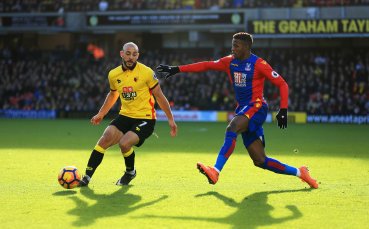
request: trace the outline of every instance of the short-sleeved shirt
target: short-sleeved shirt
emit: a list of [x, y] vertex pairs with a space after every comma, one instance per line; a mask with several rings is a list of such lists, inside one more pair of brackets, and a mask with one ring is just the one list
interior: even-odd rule
[[150, 68], [141, 63], [137, 62], [137, 63], [133, 70], [123, 70], [121, 65], [115, 68], [110, 71], [108, 77], [111, 91], [118, 91], [120, 96], [121, 106], [119, 114], [122, 115], [133, 118], [142, 119], [156, 119], [156, 112], [154, 107], [155, 103], [155, 100], [152, 94], [152, 89], [158, 85], [158, 80], [155, 75], [154, 71]]

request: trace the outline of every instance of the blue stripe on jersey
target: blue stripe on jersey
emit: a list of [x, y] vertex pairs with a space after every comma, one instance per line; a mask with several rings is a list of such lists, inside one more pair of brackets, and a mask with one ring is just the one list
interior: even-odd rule
[[235, 93], [236, 100], [240, 106], [244, 106], [250, 103], [252, 96], [252, 87], [254, 75], [255, 65], [256, 62], [259, 57], [253, 54], [247, 59], [243, 60], [233, 59], [230, 64], [230, 70], [231, 76], [233, 80], [233, 86]]

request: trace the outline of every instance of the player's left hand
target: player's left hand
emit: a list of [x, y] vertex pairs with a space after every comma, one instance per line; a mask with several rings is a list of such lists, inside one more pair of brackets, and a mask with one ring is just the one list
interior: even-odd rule
[[285, 108], [281, 108], [276, 116], [277, 122], [278, 122], [278, 126], [282, 129], [287, 128], [287, 109]]
[[168, 123], [169, 121], [169, 125], [171, 129], [170, 134], [173, 138], [174, 137], [177, 135], [177, 126], [174, 120], [169, 120]]
[[164, 76], [165, 78], [166, 79], [167, 79], [176, 74], [180, 72], [179, 67], [177, 66], [172, 66], [160, 64], [160, 65], [156, 67], [156, 68], [159, 73], [168, 73]]

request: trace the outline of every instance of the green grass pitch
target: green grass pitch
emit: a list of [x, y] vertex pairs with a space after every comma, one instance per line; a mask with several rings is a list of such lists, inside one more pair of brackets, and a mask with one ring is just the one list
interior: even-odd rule
[[280, 175], [254, 167], [239, 137], [236, 149], [223, 170], [216, 186], [209, 185], [205, 177], [199, 173], [195, 167], [197, 161], [212, 165], [215, 161], [219, 148], [222, 144], [226, 123], [178, 123], [179, 131], [177, 138], [169, 137], [169, 127], [166, 122], [157, 122], [156, 131], [158, 137], [151, 136], [142, 147], [136, 149], [136, 164], [138, 175], [127, 188], [113, 185], [124, 171], [124, 163], [118, 147], [113, 147], [105, 153], [105, 158], [95, 174], [89, 188], [66, 190], [57, 183], [57, 174], [64, 165], [75, 165], [83, 173], [92, 148], [108, 123], [107, 120], [99, 126], [91, 126], [88, 120], [18, 120], [0, 119], [0, 201], [1, 205], [0, 228], [351, 228], [368, 228], [369, 218], [369, 125], [297, 124], [290, 124], [287, 130], [281, 130], [274, 124], [265, 124], [266, 150], [268, 155], [290, 165], [300, 166], [305, 164], [309, 166], [312, 176], [318, 179], [320, 186], [318, 190], [311, 190], [296, 177]]

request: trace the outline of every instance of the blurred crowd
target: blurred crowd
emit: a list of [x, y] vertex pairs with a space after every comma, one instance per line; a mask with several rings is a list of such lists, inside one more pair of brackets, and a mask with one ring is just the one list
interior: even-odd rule
[[[97, 111], [102, 104], [109, 89], [107, 75], [109, 70], [120, 64], [120, 56], [106, 57], [99, 61], [78, 50], [73, 53], [61, 49], [48, 53], [37, 50], [27, 50], [20, 48], [16, 50], [4, 49], [0, 50], [0, 109], [11, 109], [34, 110], [55, 109], [61, 111]], [[289, 111], [305, 111], [311, 114], [369, 114], [369, 53], [358, 49], [339, 50], [335, 49], [322, 49], [318, 50], [306, 49], [255, 49], [254, 53], [262, 57], [270, 63], [272, 67], [284, 77], [290, 88]], [[225, 73], [211, 71], [202, 73], [182, 73], [164, 81], [159, 73], [161, 86], [173, 109], [178, 110], [220, 110], [231, 111], [235, 109], [234, 93]], [[174, 65], [190, 63], [203, 60], [210, 60], [209, 56], [199, 56], [186, 54], [185, 50], [160, 50], [141, 53], [139, 61], [155, 69], [158, 64], [163, 63]], [[266, 80], [265, 95], [271, 111], [279, 110], [279, 89]], [[119, 103], [114, 109], [119, 109]], [[199, 54], [204, 52], [193, 52]]]
[[369, 5], [369, 0], [276, 0], [234, 0], [230, 1], [222, 0], [72, 0], [2, 0], [0, 3], [0, 12], [66, 12], [95, 11], [146, 10], [169, 10], [173, 9], [182, 10], [205, 9], [212, 9], [214, 10], [221, 9], [250, 8], [261, 7], [324, 7], [334, 6]]

